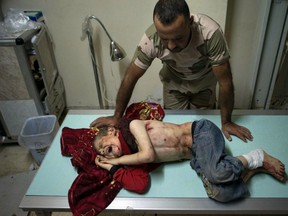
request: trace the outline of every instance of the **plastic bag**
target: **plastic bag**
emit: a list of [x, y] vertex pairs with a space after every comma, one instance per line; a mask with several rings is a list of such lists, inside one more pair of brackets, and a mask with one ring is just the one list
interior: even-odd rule
[[18, 9], [10, 8], [6, 15], [4, 19], [3, 27], [6, 32], [9, 33], [16, 33], [27, 30], [33, 29], [37, 29], [38, 27], [37, 23], [30, 20], [29, 17], [24, 14], [24, 12]]

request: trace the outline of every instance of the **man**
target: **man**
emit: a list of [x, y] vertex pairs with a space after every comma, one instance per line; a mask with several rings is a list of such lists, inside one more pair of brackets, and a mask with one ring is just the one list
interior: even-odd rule
[[[208, 120], [204, 119], [197, 121], [178, 124], [153, 120], [132, 120], [123, 118], [120, 122], [117, 128], [107, 126], [99, 129], [99, 132], [96, 136], [93, 144], [98, 154], [95, 160], [95, 164], [113, 173], [125, 169], [125, 166], [167, 162], [183, 160], [190, 160], [190, 164], [200, 177], [204, 184], [207, 194], [211, 198], [221, 202], [226, 202], [245, 197], [249, 194], [246, 183], [251, 176], [258, 172], [262, 172], [270, 174], [278, 180], [282, 182], [286, 181], [285, 165], [279, 160], [271, 156], [261, 149], [257, 149], [246, 154], [234, 157], [225, 153], [225, 142], [222, 134], [220, 130], [215, 124]], [[124, 148], [128, 146], [131, 153], [125, 153]], [[133, 175], [128, 175], [133, 181]]]
[[113, 116], [106, 117], [97, 119], [91, 123], [91, 126], [100, 126], [104, 124], [114, 125], [120, 120], [131, 97], [134, 88], [139, 78], [144, 74], [155, 58], [159, 58], [163, 63], [163, 67], [160, 72], [160, 77], [163, 84], [164, 109], [211, 109], [216, 107], [216, 84], [219, 83], [219, 104], [221, 111], [221, 116], [222, 130], [226, 138], [230, 141], [232, 140], [231, 135], [234, 135], [246, 142], [253, 139], [250, 130], [246, 128], [233, 123], [231, 119], [234, 103], [234, 90], [229, 60], [230, 55], [220, 26], [213, 20], [207, 16], [203, 15], [191, 15], [187, 3], [183, 0], [159, 0], [154, 8], [153, 17], [154, 24], [147, 29], [135, 53], [134, 59], [130, 65], [123, 79], [117, 95], [115, 112]]

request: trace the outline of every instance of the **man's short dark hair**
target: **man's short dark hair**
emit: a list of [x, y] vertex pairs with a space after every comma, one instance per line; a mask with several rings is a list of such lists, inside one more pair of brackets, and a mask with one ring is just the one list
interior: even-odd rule
[[153, 15], [153, 21], [155, 17], [156, 16], [162, 24], [167, 25], [168, 25], [174, 22], [179, 15], [184, 15], [184, 18], [188, 20], [189, 20], [190, 16], [190, 13], [189, 8], [185, 0], [159, 0], [156, 4], [154, 8]]

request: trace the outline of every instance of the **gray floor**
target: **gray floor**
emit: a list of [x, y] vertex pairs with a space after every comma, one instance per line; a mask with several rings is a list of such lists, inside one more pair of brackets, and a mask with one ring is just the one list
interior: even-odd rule
[[2, 144], [0, 147], [0, 195], [0, 211], [1, 215], [14, 216], [26, 216], [28, 213], [21, 210], [18, 207], [24, 194], [25, 194], [28, 187], [34, 176], [37, 167], [34, 163], [33, 159], [30, 154], [28, 150], [18, 145], [18, 144], [11, 143], [9, 144]]

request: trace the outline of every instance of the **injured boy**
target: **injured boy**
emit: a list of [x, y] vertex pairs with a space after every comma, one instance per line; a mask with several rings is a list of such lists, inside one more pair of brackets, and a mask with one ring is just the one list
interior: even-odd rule
[[[190, 160], [190, 165], [202, 179], [205, 189], [209, 197], [220, 202], [227, 202], [241, 198], [247, 197], [249, 193], [246, 183], [252, 175], [258, 172], [262, 172], [270, 174], [278, 180], [282, 182], [286, 180], [285, 166], [282, 162], [260, 149], [253, 150], [247, 154], [235, 157], [225, 154], [225, 142], [221, 130], [212, 122], [204, 119], [197, 121], [180, 124], [167, 123], [155, 120], [134, 120], [122, 119], [119, 124], [119, 127], [105, 126], [101, 127], [93, 143], [98, 155], [95, 160], [96, 165], [111, 172], [115, 172], [123, 166], [184, 160]], [[131, 154], [125, 154], [124, 146], [128, 146]], [[126, 145], [122, 145], [124, 141]]]

